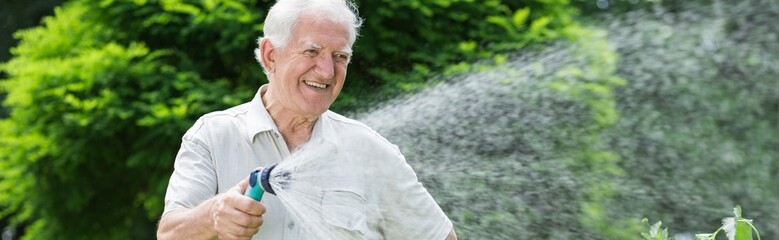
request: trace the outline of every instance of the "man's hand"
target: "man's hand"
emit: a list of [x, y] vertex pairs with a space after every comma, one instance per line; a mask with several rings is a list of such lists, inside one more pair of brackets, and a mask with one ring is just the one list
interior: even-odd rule
[[267, 211], [261, 203], [242, 194], [247, 188], [249, 179], [247, 178], [226, 192], [216, 197], [212, 211], [212, 216], [213, 228], [220, 239], [250, 239], [259, 229], [263, 222], [263, 214]]
[[263, 215], [267, 209], [261, 203], [249, 197], [242, 195], [248, 185], [248, 177], [226, 192], [210, 199], [191, 209], [181, 208], [168, 213], [162, 216], [157, 234], [158, 239], [212, 239], [217, 236], [222, 239], [250, 239], [259, 229], [263, 222]]

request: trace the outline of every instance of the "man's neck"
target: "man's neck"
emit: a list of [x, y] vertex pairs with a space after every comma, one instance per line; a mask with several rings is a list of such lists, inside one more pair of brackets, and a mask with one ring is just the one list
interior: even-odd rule
[[282, 108], [280, 104], [275, 104], [273, 98], [266, 93], [261, 96], [266, 109], [273, 120], [285, 141], [290, 152], [294, 152], [298, 147], [307, 142], [308, 142], [312, 134], [314, 126], [319, 117], [301, 116], [289, 113], [294, 111], [291, 111]]

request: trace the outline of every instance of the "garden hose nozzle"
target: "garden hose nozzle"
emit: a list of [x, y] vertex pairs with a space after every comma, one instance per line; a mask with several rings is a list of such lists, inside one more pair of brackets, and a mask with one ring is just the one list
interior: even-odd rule
[[276, 167], [276, 163], [262, 169], [262, 171], [258, 170], [254, 170], [249, 177], [249, 184], [244, 194], [245, 195], [250, 197], [260, 202], [265, 191], [266, 192], [275, 195], [275, 192], [272, 188], [269, 182], [270, 172]]

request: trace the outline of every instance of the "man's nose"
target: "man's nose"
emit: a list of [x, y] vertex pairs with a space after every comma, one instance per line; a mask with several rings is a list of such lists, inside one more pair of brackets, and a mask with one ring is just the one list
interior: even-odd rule
[[315, 71], [318, 75], [324, 79], [333, 79], [335, 74], [335, 65], [332, 56], [328, 54], [322, 54], [321, 56], [317, 58], [317, 62], [316, 64]]

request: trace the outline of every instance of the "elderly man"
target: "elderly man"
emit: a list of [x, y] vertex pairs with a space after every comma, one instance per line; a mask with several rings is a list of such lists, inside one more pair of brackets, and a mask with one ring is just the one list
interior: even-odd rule
[[[359, 190], [352, 195], [367, 203], [372, 213], [348, 221], [349, 226], [338, 226], [356, 239], [457, 239], [451, 222], [420, 183], [396, 147], [362, 124], [327, 110], [338, 95], [344, 83], [353, 45], [361, 22], [352, 3], [344, 0], [279, 0], [270, 10], [265, 20], [264, 34], [255, 53], [269, 79], [269, 84], [262, 86], [252, 101], [226, 110], [210, 113], [200, 118], [183, 136], [181, 148], [177, 156], [165, 199], [165, 209], [160, 221], [158, 232], [158, 239], [207, 239], [218, 237], [225, 239], [319, 239], [323, 236], [307, 236], [312, 233], [298, 223], [277, 197], [268, 194], [259, 202], [242, 195], [247, 187], [249, 173], [259, 166], [265, 166], [283, 161], [304, 144], [319, 139], [334, 139], [360, 135], [360, 147], [380, 149], [381, 157], [371, 156], [370, 166], [382, 172], [391, 172], [392, 181], [373, 179], [369, 177], [358, 179], [360, 186], [371, 186]], [[345, 154], [359, 155], [366, 152], [344, 149], [339, 150]], [[327, 196], [315, 196], [325, 202]], [[338, 206], [353, 204], [347, 200]], [[354, 221], [359, 221], [360, 228], [354, 227]], [[322, 210], [326, 212], [328, 206], [322, 205]], [[328, 214], [327, 218], [339, 217]], [[343, 132], [360, 133], [348, 135]]]

